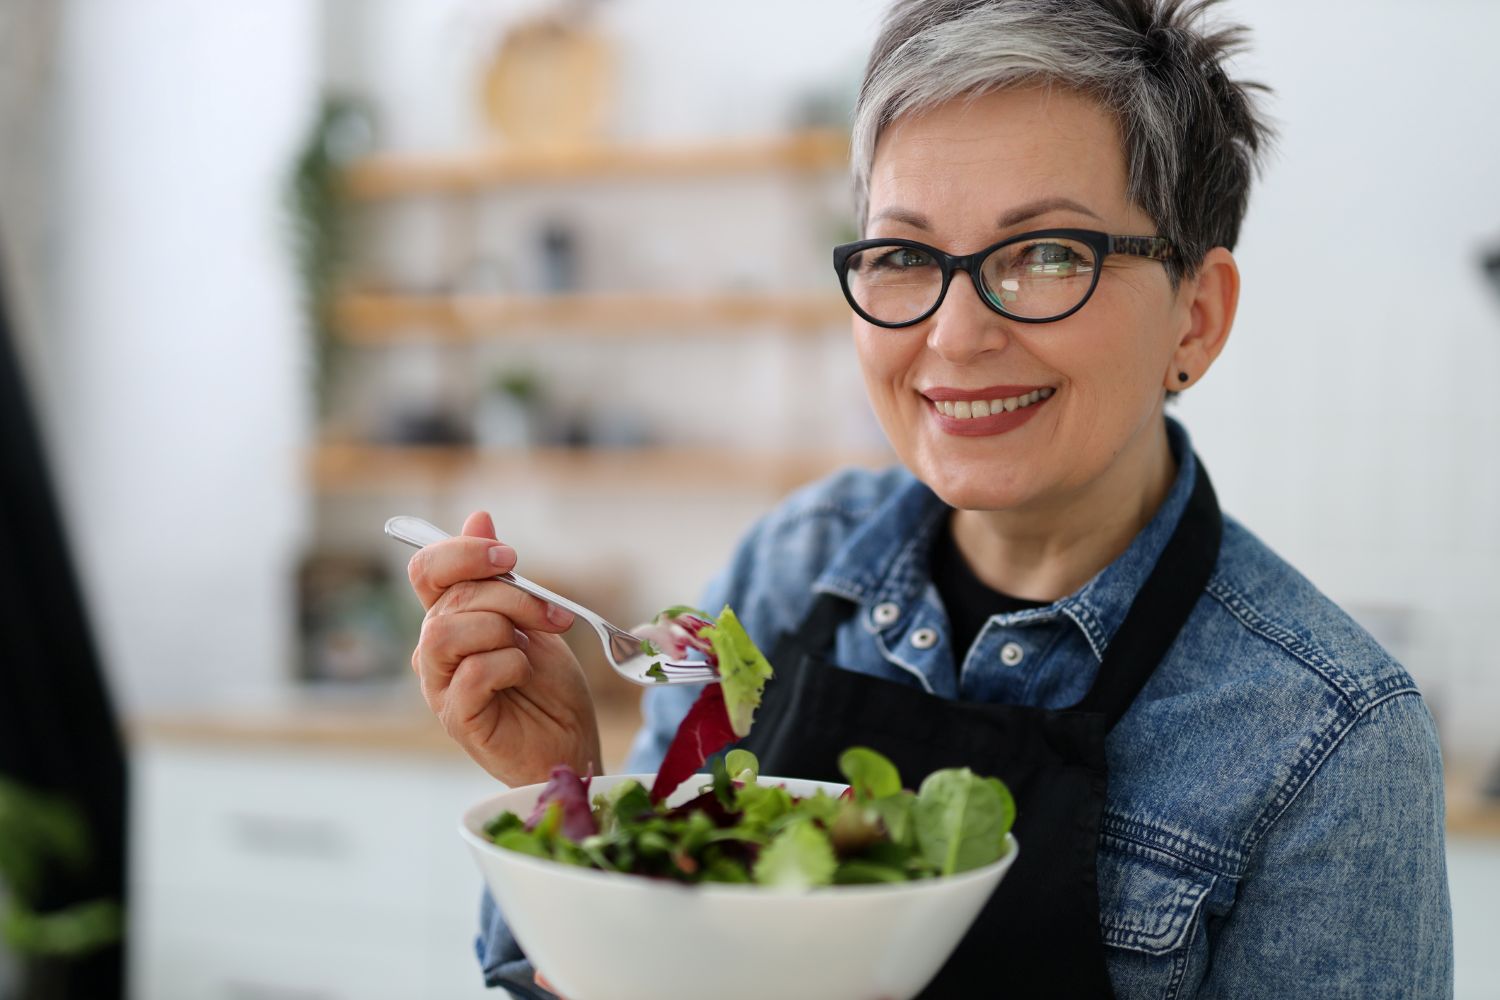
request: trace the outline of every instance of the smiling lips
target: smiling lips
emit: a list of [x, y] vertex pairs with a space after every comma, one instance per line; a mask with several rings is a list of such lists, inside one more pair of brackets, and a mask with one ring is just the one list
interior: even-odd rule
[[963, 390], [936, 388], [925, 391], [923, 395], [930, 401], [932, 414], [944, 432], [960, 436], [984, 436], [1008, 432], [1029, 421], [1054, 393], [1054, 388], [1043, 386], [1013, 386], [1007, 385], [975, 390]]

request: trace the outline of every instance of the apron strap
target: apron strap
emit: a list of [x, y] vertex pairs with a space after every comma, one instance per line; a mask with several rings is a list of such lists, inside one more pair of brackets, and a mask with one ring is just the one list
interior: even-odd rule
[[1176, 638], [1205, 589], [1217, 561], [1222, 535], [1222, 518], [1213, 488], [1201, 461], [1197, 461], [1194, 489], [1174, 532], [1107, 647], [1093, 687], [1072, 710], [1104, 714], [1108, 728], [1112, 728], [1130, 706]]

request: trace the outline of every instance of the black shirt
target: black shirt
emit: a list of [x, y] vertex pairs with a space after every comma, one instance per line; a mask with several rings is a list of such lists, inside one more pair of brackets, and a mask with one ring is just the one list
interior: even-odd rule
[[1017, 598], [993, 589], [978, 578], [957, 547], [950, 518], [936, 533], [930, 557], [931, 578], [948, 616], [955, 659], [961, 664], [969, 649], [991, 616], [1046, 606], [1047, 602]]

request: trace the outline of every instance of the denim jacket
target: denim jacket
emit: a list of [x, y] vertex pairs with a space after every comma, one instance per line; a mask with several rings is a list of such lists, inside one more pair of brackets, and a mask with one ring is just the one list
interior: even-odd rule
[[[1432, 720], [1411, 678], [1363, 629], [1241, 525], [1226, 515], [1218, 565], [1177, 640], [1106, 742], [1109, 783], [1098, 856], [1100, 928], [1115, 993], [1122, 998], [1448, 997], [1452, 995], [1452, 935], [1444, 856], [1442, 766]], [[927, 572], [928, 552], [950, 509], [906, 470], [843, 471], [794, 495], [752, 528], [702, 602], [709, 612], [729, 603], [763, 649], [800, 623], [817, 593], [836, 594], [855, 606], [836, 638], [835, 663], [951, 698], [1059, 708], [1076, 703], [1090, 687], [1111, 638], [1175, 526], [1191, 491], [1195, 461], [1185, 430], [1167, 421], [1178, 476], [1162, 506], [1125, 552], [1081, 588], [1049, 606], [993, 616], [967, 651], [949, 645], [946, 615]], [[648, 689], [645, 724], [632, 749], [629, 770], [654, 771], [696, 688]], [[490, 982], [508, 981], [520, 955], [488, 899], [478, 949]], [[940, 637], [933, 645], [912, 643], [915, 632], [931, 629]]]

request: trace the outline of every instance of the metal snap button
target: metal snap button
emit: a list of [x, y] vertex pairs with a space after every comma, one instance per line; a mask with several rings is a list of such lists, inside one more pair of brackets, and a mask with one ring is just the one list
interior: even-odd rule
[[900, 612], [898, 604], [887, 602], [879, 605], [873, 609], [872, 619], [877, 626], [886, 626], [892, 624], [898, 619]]
[[1003, 663], [1008, 666], [1016, 666], [1023, 660], [1025, 652], [1022, 646], [1015, 642], [1006, 642], [1000, 650], [1000, 657]]
[[929, 649], [937, 643], [938, 635], [935, 630], [928, 628], [923, 628], [914, 631], [910, 637], [911, 644], [918, 649]]

